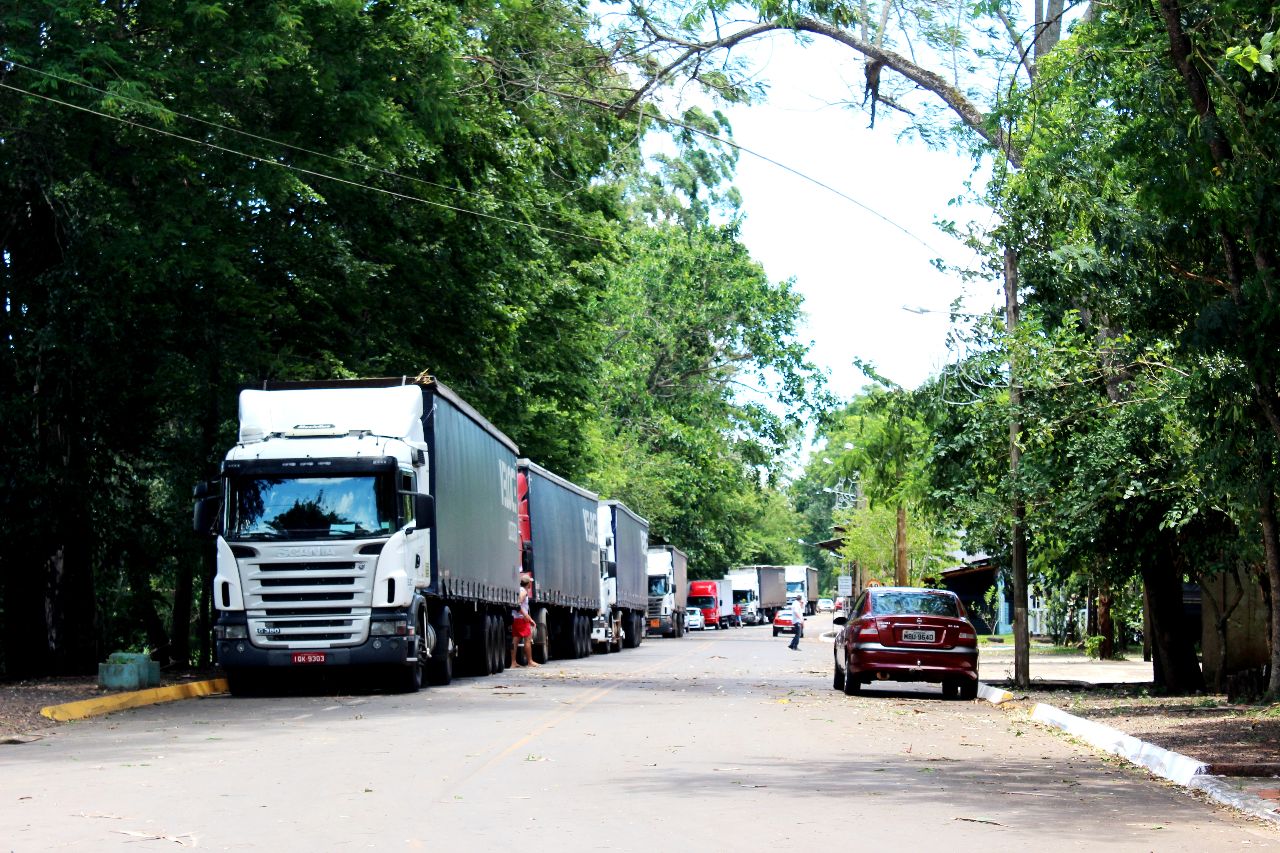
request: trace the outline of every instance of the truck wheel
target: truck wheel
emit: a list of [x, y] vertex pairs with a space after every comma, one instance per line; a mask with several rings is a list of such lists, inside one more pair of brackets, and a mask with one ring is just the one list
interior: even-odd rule
[[583, 614], [575, 614], [576, 635], [577, 639], [576, 648], [576, 658], [584, 658], [590, 655], [591, 647], [590, 631], [591, 627], [588, 618]]
[[540, 664], [546, 663], [550, 657], [550, 638], [547, 620], [547, 612], [545, 607], [539, 607], [534, 616], [535, 623], [534, 628], [533, 645], [532, 643], [534, 661]]
[[226, 669], [225, 676], [231, 696], [243, 697], [260, 695], [262, 691], [262, 681], [256, 672], [242, 669]]
[[452, 681], [454, 657], [456, 648], [454, 642], [451, 615], [447, 607], [441, 611], [435, 626], [437, 638], [436, 647], [433, 651], [430, 668], [427, 673], [427, 677], [430, 684], [440, 686], [447, 685]]
[[428, 661], [426, 645], [428, 635], [426, 630], [425, 617], [425, 608], [415, 618], [416, 648], [415, 661], [406, 666], [398, 668], [393, 677], [391, 686], [394, 691], [400, 693], [411, 693], [418, 692], [424, 684], [424, 672]]
[[503, 665], [503, 647], [501, 629], [501, 620], [494, 614], [487, 614], [485, 619], [488, 674], [496, 674], [502, 671]]

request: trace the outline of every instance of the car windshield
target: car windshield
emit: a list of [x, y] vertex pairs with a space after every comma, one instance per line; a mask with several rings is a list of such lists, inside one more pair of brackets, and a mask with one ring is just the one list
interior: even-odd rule
[[664, 596], [667, 592], [667, 580], [665, 576], [660, 575], [658, 576], [653, 576], [649, 578], [649, 595], [654, 596]]
[[688, 600], [690, 605], [702, 608], [709, 608], [716, 607], [718, 603], [716, 598], [712, 596], [691, 596]]
[[902, 592], [882, 593], [872, 597], [872, 613], [877, 615], [916, 614], [955, 617], [960, 616], [955, 601], [949, 594], [923, 592]]
[[361, 538], [389, 534], [394, 528], [396, 519], [394, 494], [391, 488], [379, 488], [379, 478], [371, 475], [317, 477], [237, 477], [230, 480], [229, 511], [227, 538], [234, 540], [286, 539], [300, 540]]

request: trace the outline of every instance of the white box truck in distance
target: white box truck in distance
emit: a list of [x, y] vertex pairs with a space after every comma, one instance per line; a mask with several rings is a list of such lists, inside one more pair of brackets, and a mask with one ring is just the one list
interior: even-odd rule
[[648, 576], [649, 588], [647, 626], [649, 632], [677, 638], [685, 635], [685, 620], [687, 601], [687, 556], [679, 549], [668, 545], [651, 547], [648, 552]]
[[261, 678], [283, 671], [339, 667], [380, 668], [395, 689], [416, 691], [425, 679], [443, 685], [453, 678], [455, 661], [478, 675], [500, 671], [506, 662], [506, 622], [517, 599], [520, 552], [517, 516], [516, 445], [457, 395], [430, 377], [277, 383], [240, 393], [239, 439], [222, 462], [221, 480], [197, 490], [196, 529], [215, 533], [216, 565], [213, 587], [216, 653], [234, 693], [250, 691]]
[[799, 597], [804, 601], [805, 615], [814, 615], [816, 611], [816, 604], [818, 597], [818, 573], [816, 569], [805, 565], [789, 565], [784, 568], [788, 600]]
[[787, 597], [783, 566], [747, 566], [733, 569], [729, 572], [733, 585], [735, 605], [740, 606], [744, 621], [753, 625], [771, 622], [774, 614], [786, 605]]

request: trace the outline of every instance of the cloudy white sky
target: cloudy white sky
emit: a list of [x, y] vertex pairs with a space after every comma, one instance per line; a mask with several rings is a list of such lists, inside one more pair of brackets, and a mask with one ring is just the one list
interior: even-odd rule
[[737, 183], [744, 196], [744, 242], [774, 280], [793, 278], [806, 300], [808, 322], [803, 334], [814, 341], [813, 358], [831, 372], [831, 390], [846, 398], [864, 386], [865, 379], [851, 364], [855, 357], [872, 362], [889, 380], [915, 388], [946, 361], [946, 313], [924, 315], [903, 310], [904, 306], [945, 311], [954, 299], [964, 296], [967, 308], [981, 310], [1002, 301], [998, 282], [966, 286], [955, 277], [939, 272], [929, 261], [937, 256], [955, 264], [968, 259], [967, 249], [935, 227], [935, 218], [990, 221], [984, 208], [957, 209], [948, 205], [974, 175], [974, 164], [967, 154], [929, 149], [917, 140], [897, 140], [893, 122], [882, 121], [871, 131], [866, 114], [836, 105], [838, 101], [861, 96], [861, 66], [850, 61], [850, 51], [821, 41], [799, 48], [788, 35], [758, 48], [764, 78], [771, 82], [767, 103], [728, 110], [737, 143], [815, 178], [863, 204], [864, 208], [746, 152], [739, 156]]

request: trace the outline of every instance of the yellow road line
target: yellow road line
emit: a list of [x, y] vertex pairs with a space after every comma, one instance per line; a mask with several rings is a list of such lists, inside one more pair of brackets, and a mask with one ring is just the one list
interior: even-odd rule
[[66, 721], [82, 719], [126, 709], [195, 697], [211, 695], [228, 692], [227, 680], [221, 678], [115, 694], [41, 708], [41, 716], [57, 721]]
[[[550, 716], [526, 734], [502, 750], [480, 766], [460, 779], [457, 784], [461, 787], [471, 779], [494, 766], [535, 739], [602, 698], [628, 682], [629, 679], [618, 679], [587, 692], [570, 707], [551, 712]], [[683, 652], [675, 657], [661, 659], [645, 667], [632, 671], [631, 676], [642, 676], [690, 657], [710, 647], [710, 641], [704, 640], [698, 645]]]

